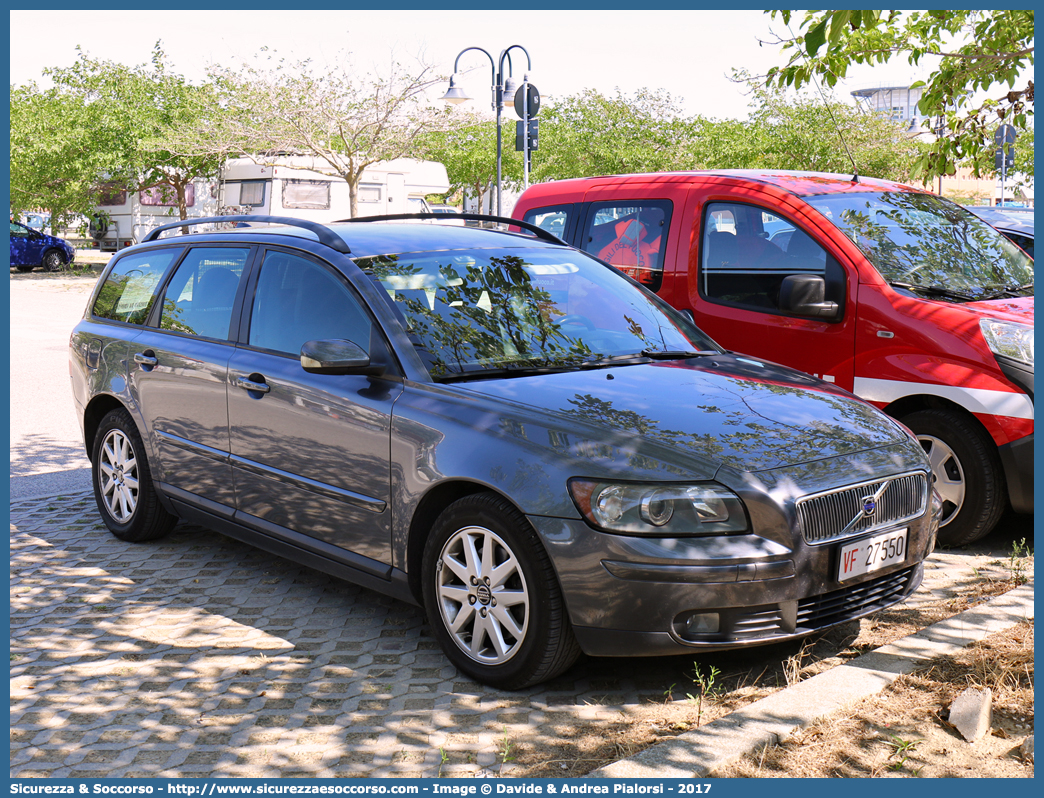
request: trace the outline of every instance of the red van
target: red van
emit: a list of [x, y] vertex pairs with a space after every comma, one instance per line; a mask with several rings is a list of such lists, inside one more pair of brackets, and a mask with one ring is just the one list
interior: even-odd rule
[[1021, 514], [1033, 511], [1033, 259], [972, 213], [937, 195], [896, 183], [863, 177], [813, 173], [725, 170], [721, 171], [624, 175], [558, 181], [531, 186], [518, 200], [512, 216], [540, 225], [572, 244], [611, 263], [675, 307], [692, 314], [700, 327], [725, 347], [796, 368], [842, 386], [900, 420], [917, 434], [932, 462], [937, 487], [945, 502], [941, 544], [966, 545], [991, 531], [1008, 505]]

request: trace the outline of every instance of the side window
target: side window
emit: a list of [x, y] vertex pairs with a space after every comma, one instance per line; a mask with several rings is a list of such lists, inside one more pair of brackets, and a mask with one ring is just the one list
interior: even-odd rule
[[232, 203], [242, 205], [259, 206], [264, 205], [265, 199], [265, 188], [267, 181], [258, 180], [256, 181], [243, 181], [240, 185], [240, 195], [238, 203]]
[[14, 222], [10, 222], [10, 235], [13, 237], [18, 237], [27, 238], [29, 235], [29, 230], [20, 224]]
[[658, 290], [662, 282], [664, 258], [673, 203], [665, 200], [618, 202], [592, 204], [580, 245], [582, 249], [613, 265], [653, 291]]
[[287, 179], [282, 182], [282, 204], [284, 208], [303, 209], [316, 209], [325, 210], [330, 208], [330, 182], [319, 180]]
[[156, 288], [170, 265], [181, 252], [181, 248], [168, 248], [123, 257], [113, 266], [99, 292], [91, 313], [97, 317], [134, 324], [144, 324], [154, 303]]
[[844, 274], [839, 264], [806, 233], [784, 218], [754, 206], [735, 203], [710, 203], [705, 210], [701, 243], [701, 268], [700, 291], [707, 299], [770, 312], [779, 312], [779, 291], [784, 278], [796, 274], [810, 274], [823, 277], [827, 286], [826, 298], [841, 303], [844, 296]]
[[524, 217], [524, 221], [528, 222], [544, 229], [560, 238], [565, 239], [569, 229], [570, 216], [573, 211], [573, 204], [533, 209], [527, 212]]
[[364, 349], [369, 349], [371, 326], [370, 318], [340, 278], [318, 263], [290, 253], [269, 251], [263, 262], [254, 297], [250, 322], [249, 345], [298, 357], [305, 341], [326, 339], [344, 339], [352, 341]]
[[190, 250], [177, 268], [164, 293], [160, 321], [162, 329], [208, 338], [227, 339], [237, 288], [249, 254], [248, 248], [198, 247]]

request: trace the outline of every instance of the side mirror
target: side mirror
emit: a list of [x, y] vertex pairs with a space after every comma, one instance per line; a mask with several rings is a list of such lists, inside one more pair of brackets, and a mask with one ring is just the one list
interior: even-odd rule
[[385, 367], [381, 364], [371, 363], [369, 354], [352, 341], [341, 339], [311, 340], [302, 345], [300, 359], [302, 367], [306, 372], [322, 374], [361, 374], [378, 376], [384, 373]]
[[804, 274], [786, 276], [781, 284], [779, 303], [780, 309], [794, 314], [819, 318], [836, 318], [839, 307], [837, 302], [825, 301], [826, 286], [824, 278], [818, 275]]

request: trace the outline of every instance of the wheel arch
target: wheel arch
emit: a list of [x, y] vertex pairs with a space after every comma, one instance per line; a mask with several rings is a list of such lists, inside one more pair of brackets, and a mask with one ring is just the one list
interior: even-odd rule
[[896, 419], [901, 421], [903, 417], [915, 412], [932, 409], [943, 410], [959, 414], [979, 426], [990, 437], [990, 432], [975, 415], [959, 404], [939, 396], [922, 394], [901, 397], [883, 408], [883, 412]]
[[90, 401], [85, 409], [83, 423], [84, 441], [88, 459], [91, 460], [93, 455], [94, 443], [97, 430], [103, 418], [111, 411], [117, 409], [124, 409], [133, 420], [133, 416], [120, 400], [109, 394], [99, 394]]
[[421, 580], [422, 561], [425, 545], [432, 528], [441, 513], [457, 500], [480, 493], [493, 493], [511, 504], [522, 512], [518, 505], [503, 493], [485, 484], [466, 480], [451, 480], [436, 485], [423, 495], [418, 503], [411, 519], [407, 535], [406, 560], [406, 568], [409, 587], [419, 605], [423, 606], [423, 598]]

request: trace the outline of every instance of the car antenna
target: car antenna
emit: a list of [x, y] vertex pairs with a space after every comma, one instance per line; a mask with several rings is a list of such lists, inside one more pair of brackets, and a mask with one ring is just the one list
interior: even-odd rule
[[[853, 173], [852, 182], [858, 183], [859, 179], [858, 170], [851, 152], [843, 135], [841, 128], [834, 115], [819, 83], [816, 79], [814, 72], [810, 69], [809, 74], [812, 81], [815, 85], [821, 96], [824, 102], [824, 105], [835, 127], [835, 129], [852, 166]], [[802, 55], [807, 65], [809, 60], [805, 50], [801, 48]], [[788, 21], [787, 27], [792, 37], [796, 39]]]

